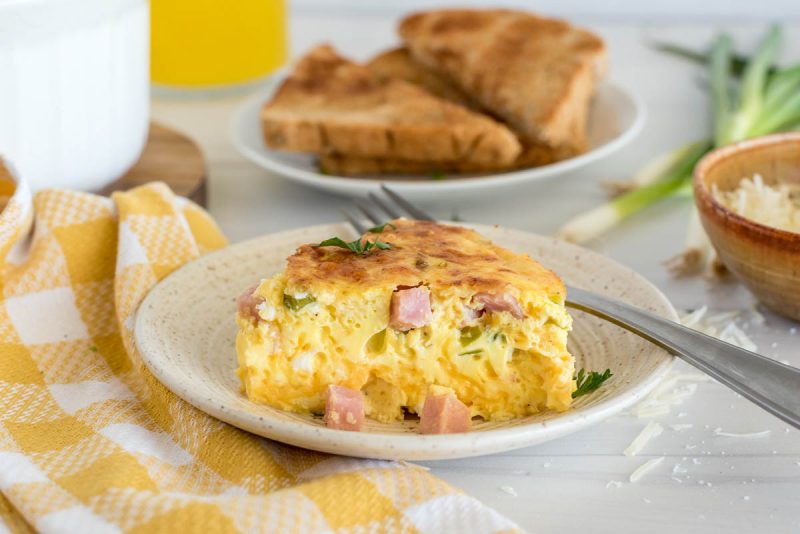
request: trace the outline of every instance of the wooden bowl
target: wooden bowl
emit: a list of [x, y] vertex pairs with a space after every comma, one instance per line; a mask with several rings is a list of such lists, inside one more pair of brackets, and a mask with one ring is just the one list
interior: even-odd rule
[[737, 276], [763, 304], [776, 312], [796, 320], [800, 320], [800, 234], [764, 225], [738, 215], [715, 200], [712, 194], [712, 185], [725, 192], [735, 189], [743, 178], [759, 174], [766, 184], [787, 183], [800, 184], [800, 133], [787, 133], [767, 136], [741, 142], [718, 149], [705, 156], [695, 168], [693, 181], [696, 203], [702, 223], [721, 260], [727, 268]]

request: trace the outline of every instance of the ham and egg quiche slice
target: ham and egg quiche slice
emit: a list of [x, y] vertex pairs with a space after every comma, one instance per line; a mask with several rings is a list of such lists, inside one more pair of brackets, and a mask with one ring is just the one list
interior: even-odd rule
[[336, 238], [314, 245], [303, 245], [289, 258], [286, 270], [245, 291], [238, 301], [237, 371], [250, 400], [299, 413], [324, 413], [327, 427], [358, 431], [365, 416], [384, 422], [402, 419], [406, 411], [420, 416], [420, 433], [467, 432], [472, 416], [495, 421], [536, 413], [545, 409], [566, 410], [572, 401], [574, 360], [567, 350], [567, 336], [572, 321], [565, 308], [565, 289], [559, 278], [526, 255], [517, 254], [497, 246], [468, 228], [401, 219], [371, 230], [350, 244]]

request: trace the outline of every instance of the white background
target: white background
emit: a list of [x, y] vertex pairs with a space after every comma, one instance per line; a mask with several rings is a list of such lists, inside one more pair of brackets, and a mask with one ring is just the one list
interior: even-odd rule
[[[639, 456], [628, 458], [621, 453], [647, 423], [627, 414], [548, 444], [485, 458], [426, 463], [433, 472], [491, 505], [532, 532], [800, 532], [800, 434], [716, 383], [702, 383], [694, 396], [659, 420], [668, 430], [648, 444]], [[750, 50], [768, 20], [798, 18], [800, 2], [651, 2], [626, 0], [617, 2], [528, 2], [552, 13], [584, 13], [581, 20], [608, 40], [611, 54], [611, 77], [638, 92], [648, 107], [648, 121], [640, 137], [621, 153], [593, 167], [546, 182], [527, 185], [466, 201], [433, 203], [425, 207], [444, 220], [456, 212], [467, 221], [501, 224], [543, 234], [551, 233], [570, 217], [603, 201], [602, 180], [625, 177], [655, 156], [684, 142], [707, 135], [707, 101], [698, 81], [701, 69], [656, 53], [645, 45], [654, 36], [701, 48], [718, 27], [734, 32], [739, 49]], [[348, 201], [287, 182], [243, 160], [230, 146], [227, 136], [229, 116], [243, 97], [227, 97], [208, 100], [155, 100], [154, 117], [190, 133], [204, 146], [210, 169], [210, 209], [232, 241], [283, 229], [340, 220], [339, 211]], [[660, 287], [680, 310], [693, 309], [706, 304], [716, 311], [751, 308], [756, 302], [736, 281], [671, 278], [661, 263], [682, 248], [690, 200], [673, 198], [636, 217], [590, 246], [637, 270]], [[292, 48], [298, 53], [323, 40], [356, 58], [364, 58], [395, 42], [393, 11], [419, 6], [422, 2], [311, 1], [296, 1], [291, 24]], [[800, 337], [791, 330], [799, 325], [763, 311], [767, 319], [764, 326], [750, 325], [748, 331], [763, 354], [800, 365]], [[627, 482], [629, 474], [646, 460], [665, 455], [665, 461], [636, 485]], [[785, 58], [800, 61], [800, 25], [788, 25]], [[768, 438], [747, 440], [716, 436], [715, 428], [730, 432], [772, 431]], [[693, 424], [692, 429], [680, 432], [667, 428], [672, 423]], [[518, 497], [502, 491], [500, 486], [512, 486]], [[621, 487], [608, 487], [610, 481], [622, 481]], [[676, 465], [686, 472], [672, 473]]]
[[413, 10], [439, 6], [495, 6], [519, 7], [556, 16], [607, 22], [619, 22], [625, 24], [647, 22], [693, 24], [708, 24], [710, 20], [731, 23], [750, 21], [800, 21], [800, 3], [795, 0], [602, 0], [509, 0], [498, 2], [490, 2], [478, 0], [289, 0], [295, 13], [299, 15], [313, 13], [357, 13], [379, 15], [398, 16]]

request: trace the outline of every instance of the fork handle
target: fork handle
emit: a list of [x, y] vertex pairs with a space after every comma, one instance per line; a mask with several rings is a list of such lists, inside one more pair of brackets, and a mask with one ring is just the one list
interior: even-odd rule
[[568, 288], [567, 305], [605, 319], [646, 339], [686, 361], [779, 418], [796, 428], [800, 428], [800, 370], [711, 337], [633, 306], [580, 289]]

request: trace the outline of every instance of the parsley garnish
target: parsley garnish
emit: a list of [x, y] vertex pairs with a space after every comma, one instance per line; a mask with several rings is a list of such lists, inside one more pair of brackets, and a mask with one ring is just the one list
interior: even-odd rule
[[598, 389], [604, 382], [613, 376], [610, 369], [606, 369], [603, 373], [592, 371], [587, 374], [583, 368], [578, 371], [575, 379], [577, 388], [572, 394], [572, 398], [577, 398]]
[[[360, 237], [353, 241], [347, 242], [337, 236], [323, 241], [316, 245], [315, 248], [319, 247], [332, 246], [347, 249], [359, 256], [366, 256], [372, 249], [376, 248], [382, 250], [386, 250], [391, 248], [391, 244], [386, 242], [381, 241], [377, 238], [373, 241], [366, 240]], [[394, 229], [397, 227], [391, 223], [385, 223], [385, 224], [368, 229], [368, 233], [378, 234], [382, 233], [387, 225]]]
[[386, 226], [390, 226], [392, 229], [396, 230], [396, 226], [392, 223], [388, 222], [382, 225], [376, 226], [371, 228], [367, 230], [368, 232], [373, 233], [379, 234], [383, 232]]

